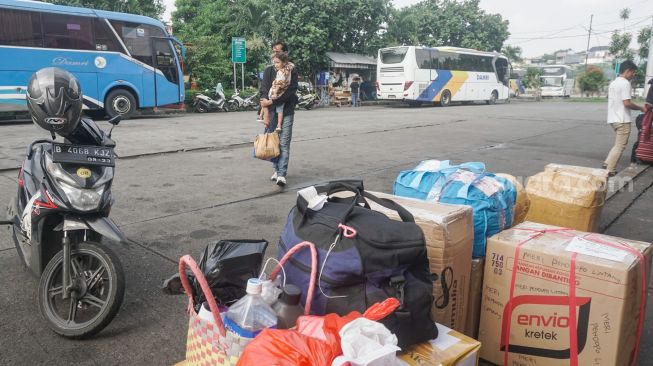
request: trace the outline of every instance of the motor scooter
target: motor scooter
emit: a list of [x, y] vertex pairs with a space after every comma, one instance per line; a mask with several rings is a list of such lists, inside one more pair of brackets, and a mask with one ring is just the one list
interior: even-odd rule
[[[83, 118], [72, 133], [57, 141], [54, 131], [51, 139], [38, 139], [29, 144], [18, 175], [18, 186], [17, 195], [7, 207], [7, 218], [0, 223], [10, 225], [11, 235], [21, 261], [39, 281], [37, 296], [40, 311], [51, 329], [58, 334], [70, 338], [87, 338], [97, 333], [110, 323], [120, 308], [125, 293], [125, 278], [120, 261], [110, 248], [110, 244], [128, 242], [125, 236], [109, 217], [114, 200], [111, 189], [115, 171], [115, 143], [111, 138], [112, 129], [120, 123], [119, 115], [109, 120], [111, 131], [105, 133], [91, 119]], [[110, 239], [111, 243], [101, 243], [102, 237]]]
[[245, 108], [245, 100], [240, 96], [240, 92], [236, 89], [231, 97], [226, 103], [229, 110], [232, 111], [244, 110]]
[[[226, 100], [223, 87], [221, 83], [218, 83], [215, 90], [213, 98], [201, 93], [196, 94], [194, 98], [193, 106], [195, 111], [199, 113], [203, 113], [215, 111], [221, 111], [228, 112], [229, 110]], [[208, 94], [209, 90], [208, 89], [204, 91]]]

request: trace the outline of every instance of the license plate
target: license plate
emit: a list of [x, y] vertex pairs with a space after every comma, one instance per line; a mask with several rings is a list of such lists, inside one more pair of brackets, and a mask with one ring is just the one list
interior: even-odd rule
[[396, 96], [394, 95], [388, 95], [388, 99], [396, 99]]
[[115, 166], [114, 153], [113, 148], [109, 147], [88, 146], [54, 143], [52, 145], [52, 150], [53, 162], [60, 163], [76, 163], [90, 165]]

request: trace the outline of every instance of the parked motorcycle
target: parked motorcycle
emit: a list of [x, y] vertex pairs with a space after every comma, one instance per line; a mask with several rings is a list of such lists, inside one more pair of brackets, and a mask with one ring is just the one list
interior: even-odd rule
[[52, 330], [62, 336], [72, 338], [84, 338], [94, 335], [110, 323], [117, 313], [124, 297], [125, 279], [120, 261], [106, 244], [100, 244], [102, 236], [120, 244], [128, 242], [124, 235], [108, 216], [114, 200], [111, 191], [115, 168], [114, 142], [111, 137], [112, 129], [121, 122], [119, 115], [110, 120], [111, 130], [106, 134], [90, 119], [81, 117], [83, 101], [79, 83], [72, 74], [58, 68], [46, 68], [35, 73], [29, 82], [27, 98], [29, 110], [34, 123], [51, 133], [52, 139], [38, 139], [29, 144], [18, 177], [18, 193], [8, 206], [8, 220], [3, 220], [0, 224], [10, 224], [14, 243], [22, 262], [39, 280], [37, 296], [40, 311]]
[[251, 95], [244, 99], [242, 108], [246, 110], [258, 110], [259, 108], [260, 100], [259, 96], [259, 92], [257, 91], [256, 93]]
[[318, 95], [312, 92], [305, 91], [299, 90], [298, 94], [298, 98], [297, 107], [302, 108], [309, 110], [311, 109], [319, 103], [319, 99]]
[[[199, 93], [195, 95], [194, 100], [194, 110], [199, 113], [203, 113], [215, 111], [223, 111], [228, 113], [229, 109], [227, 106], [224, 90], [221, 83], [218, 83], [215, 90], [214, 97], [212, 98], [204, 94]], [[208, 93], [208, 89], [204, 92]]]
[[243, 110], [245, 105], [245, 100], [240, 96], [240, 92], [236, 89], [234, 93], [230, 99], [225, 103], [227, 103], [227, 107], [230, 111], [234, 111]]

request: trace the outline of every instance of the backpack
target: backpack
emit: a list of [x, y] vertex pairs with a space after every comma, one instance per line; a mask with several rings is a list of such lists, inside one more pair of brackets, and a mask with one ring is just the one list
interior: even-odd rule
[[[309, 187], [299, 192], [296, 206], [291, 209], [278, 246], [279, 259], [300, 242], [307, 241], [314, 243], [318, 251], [318, 288], [315, 292], [312, 305], [313, 312], [318, 315], [330, 313], [345, 315], [352, 311], [364, 312], [371, 305], [391, 297], [399, 299], [401, 305], [397, 311], [380, 321], [397, 336], [400, 348], [437, 338], [437, 328], [431, 314], [433, 277], [429, 271], [424, 235], [408, 211], [393, 201], [378, 198], [364, 191], [362, 181], [337, 181], [318, 186]], [[302, 302], [306, 302], [307, 289], [310, 281], [311, 261], [310, 253], [300, 251], [286, 263], [285, 270], [287, 281], [302, 288]], [[368, 198], [380, 205], [398, 212], [403, 221], [393, 220], [381, 213], [371, 210], [367, 202]], [[336, 193], [344, 191], [353, 193], [353, 197], [344, 198], [330, 197]]]
[[404, 171], [399, 174], [394, 185], [394, 195], [429, 200], [445, 203], [471, 206], [473, 210], [474, 232], [474, 244], [472, 257], [477, 258], [485, 257], [486, 242], [488, 237], [496, 234], [512, 225], [517, 193], [515, 186], [507, 179], [487, 172], [483, 163], [473, 162], [456, 165], [451, 165], [449, 161], [430, 160], [421, 162], [414, 170]]

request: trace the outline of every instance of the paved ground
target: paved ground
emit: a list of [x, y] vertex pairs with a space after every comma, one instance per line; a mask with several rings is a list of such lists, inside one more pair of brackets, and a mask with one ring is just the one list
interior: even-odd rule
[[[187, 253], [197, 257], [208, 242], [226, 238], [265, 238], [271, 242], [268, 254], [276, 254], [276, 241], [295, 198], [296, 190], [314, 183], [344, 177], [361, 177], [369, 189], [390, 192], [397, 173], [427, 158], [484, 161], [490, 170], [526, 177], [539, 171], [549, 162], [599, 167], [612, 142], [612, 132], [603, 122], [606, 105], [591, 103], [545, 102], [496, 105], [455, 106], [450, 108], [410, 108], [382, 106], [299, 111], [296, 117], [288, 186], [283, 193], [267, 180], [272, 171], [269, 164], [251, 158], [251, 140], [258, 130], [253, 113], [223, 113], [125, 121], [114, 133], [120, 157], [114, 184], [115, 205], [111, 216], [135, 243], [129, 246], [115, 246], [127, 273], [127, 291], [121, 311], [113, 322], [95, 338], [87, 341], [69, 341], [56, 336], [46, 329], [35, 303], [36, 281], [21, 267], [10, 239], [5, 230], [0, 231], [0, 357], [5, 364], [158, 365], [172, 364], [184, 358], [186, 323], [185, 298], [164, 296], [159, 289], [161, 282], [175, 271], [178, 258]], [[632, 192], [618, 193], [607, 205], [603, 224], [608, 233], [648, 241], [652, 238], [650, 186], [653, 181], [653, 172], [647, 171], [637, 179]], [[47, 137], [31, 125], [0, 125], [0, 206], [4, 206], [15, 192], [17, 170], [25, 145], [34, 137]], [[647, 325], [642, 354], [653, 350], [653, 327]], [[641, 365], [653, 365], [650, 360], [642, 360]], [[620, 169], [629, 165], [624, 157]]]

